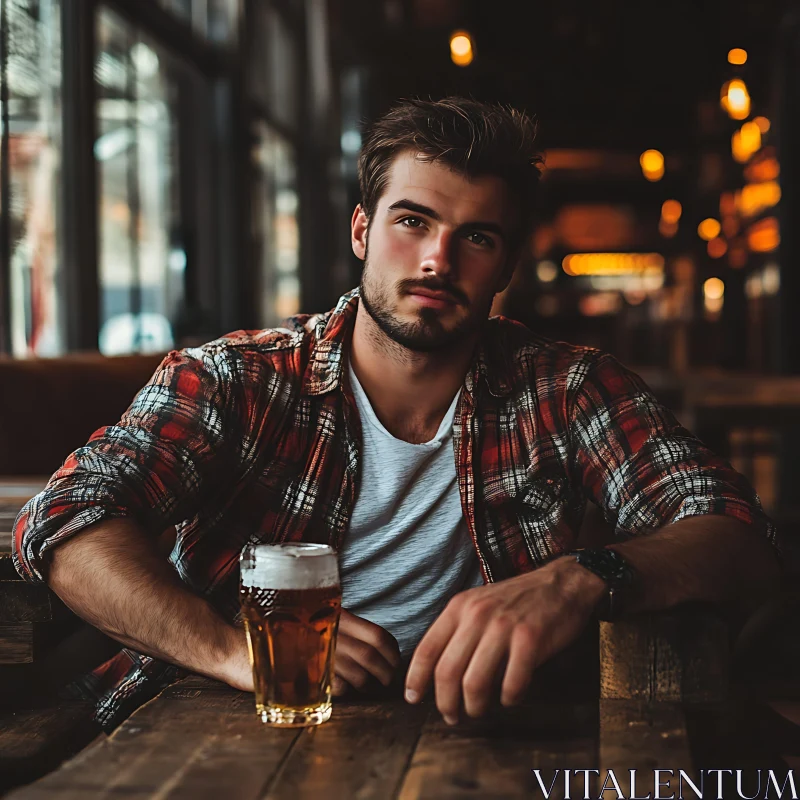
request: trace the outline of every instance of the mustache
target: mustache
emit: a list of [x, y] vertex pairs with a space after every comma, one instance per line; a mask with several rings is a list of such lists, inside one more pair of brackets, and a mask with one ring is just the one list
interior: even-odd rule
[[421, 280], [411, 279], [405, 279], [398, 282], [397, 287], [399, 292], [407, 294], [411, 293], [416, 289], [426, 289], [430, 291], [434, 291], [443, 292], [451, 297], [453, 301], [459, 304], [466, 305], [468, 301], [467, 297], [459, 289], [448, 282], [438, 278], [434, 279]]

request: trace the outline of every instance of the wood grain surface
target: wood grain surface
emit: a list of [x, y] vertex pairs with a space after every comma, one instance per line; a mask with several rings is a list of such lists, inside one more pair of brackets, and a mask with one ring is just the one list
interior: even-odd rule
[[551, 702], [493, 711], [485, 720], [463, 722], [457, 727], [448, 727], [434, 709], [423, 731], [399, 794], [400, 800], [431, 800], [479, 797], [526, 798], [533, 796], [537, 786], [533, 769], [539, 769], [547, 786], [556, 770], [581, 769], [597, 765], [597, 704], [555, 704]]
[[720, 702], [725, 700], [729, 688], [730, 656], [729, 630], [724, 621], [706, 607], [687, 607], [667, 613], [651, 614], [613, 622], [600, 622], [600, 677], [601, 697], [608, 699], [637, 699], [652, 702]]
[[[174, 685], [140, 709], [107, 740], [81, 754], [41, 780], [9, 795], [17, 800], [34, 800], [57, 797], [61, 800], [126, 796], [165, 798], [367, 798], [421, 800], [425, 798], [530, 797], [536, 788], [534, 769], [549, 783], [556, 770], [597, 768], [598, 762], [619, 763], [635, 752], [639, 763], [691, 766], [680, 712], [660, 708], [651, 711], [649, 737], [622, 724], [627, 706], [619, 706], [616, 713], [606, 707], [600, 717], [598, 703], [540, 702], [506, 710], [498, 709], [482, 720], [465, 722], [453, 728], [446, 726], [431, 702], [409, 707], [400, 697], [380, 701], [337, 702], [331, 722], [314, 729], [282, 730], [264, 727], [255, 716], [252, 696], [204, 679], [192, 678]], [[661, 734], [666, 731], [675, 737], [668, 741]]]
[[91, 720], [91, 705], [81, 701], [56, 701], [40, 703], [33, 707], [22, 710], [0, 710], [0, 793], [14, 786], [28, 783], [57, 768], [61, 762], [79, 752], [98, 734], [98, 728]]
[[[386, 799], [403, 800], [542, 797], [534, 769], [547, 787], [555, 780], [552, 798], [564, 798], [564, 770], [597, 770], [589, 778], [590, 791], [599, 796], [601, 776], [611, 769], [628, 792], [630, 769], [642, 770], [651, 790], [653, 769], [681, 770], [694, 777], [698, 768], [727, 764], [741, 768], [772, 767], [785, 763], [758, 747], [766, 739], [745, 705], [693, 704], [607, 699], [591, 702], [573, 702], [568, 686], [552, 693], [548, 701], [537, 700], [513, 709], [495, 709], [485, 719], [462, 721], [457, 727], [446, 726], [431, 701], [410, 707], [399, 697], [336, 702], [332, 721], [316, 728], [283, 730], [265, 727], [255, 716], [253, 696], [197, 676], [175, 684], [138, 710], [110, 736], [82, 752], [49, 775], [8, 795], [12, 800], [82, 800], [117, 797], [255, 800]], [[584, 775], [570, 776], [571, 797], [583, 796]], [[790, 758], [792, 749], [783, 738], [783, 749]]]

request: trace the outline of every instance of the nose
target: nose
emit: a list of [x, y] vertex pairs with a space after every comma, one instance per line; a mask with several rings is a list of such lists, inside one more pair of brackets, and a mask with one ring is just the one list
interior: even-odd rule
[[454, 255], [453, 248], [454, 238], [451, 232], [446, 230], [440, 230], [435, 237], [430, 238], [420, 266], [423, 272], [429, 276], [435, 275], [441, 277], [452, 275], [454, 268]]

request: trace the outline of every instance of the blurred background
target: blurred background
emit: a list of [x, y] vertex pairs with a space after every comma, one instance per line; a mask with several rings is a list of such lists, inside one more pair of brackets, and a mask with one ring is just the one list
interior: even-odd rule
[[[537, 115], [546, 162], [538, 226], [512, 283], [494, 308], [545, 335], [604, 348], [642, 374], [685, 423], [753, 480], [766, 506], [789, 528], [800, 521], [800, 273], [800, 8], [790, 0], [604, 0], [532, 0], [0, 0], [0, 349], [5, 365], [47, 358], [49, 375], [74, 352], [94, 351], [101, 357], [153, 353], [205, 341], [234, 329], [270, 326], [296, 311], [324, 311], [359, 280], [360, 265], [349, 249], [349, 218], [358, 197], [356, 162], [364, 124], [402, 97], [461, 94], [513, 104]], [[19, 397], [22, 385], [7, 381], [0, 391]]]

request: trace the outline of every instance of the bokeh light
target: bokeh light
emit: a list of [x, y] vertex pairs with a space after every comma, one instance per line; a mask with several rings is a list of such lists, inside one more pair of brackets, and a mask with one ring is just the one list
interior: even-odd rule
[[640, 165], [645, 178], [650, 181], [654, 182], [659, 180], [663, 177], [665, 169], [664, 166], [664, 156], [660, 151], [653, 149], [649, 149], [641, 154], [640, 159]]
[[662, 210], [661, 212], [663, 220], [667, 223], [677, 223], [680, 219], [682, 212], [682, 207], [679, 201], [672, 199], [667, 199], [662, 205]]
[[748, 56], [746, 50], [739, 48], [732, 48], [728, 54], [728, 62], [733, 65], [742, 65], [746, 63]]
[[715, 259], [723, 257], [726, 253], [728, 248], [724, 238], [718, 237], [709, 241], [707, 247], [707, 252], [710, 257]]
[[732, 151], [735, 159], [741, 163], [748, 161], [761, 147], [761, 132], [758, 126], [755, 122], [751, 121], [743, 124], [738, 134], [738, 138], [735, 133], [732, 142]]
[[761, 133], [765, 134], [769, 131], [771, 127], [771, 123], [769, 119], [763, 116], [758, 116], [753, 119], [753, 121], [758, 127]]
[[678, 232], [678, 222], [669, 222], [662, 217], [659, 223], [659, 233], [666, 238], [673, 238]]
[[718, 220], [711, 218], [707, 218], [698, 225], [698, 235], [704, 240], [709, 241], [719, 236], [721, 230], [721, 226]]
[[663, 272], [664, 264], [664, 257], [658, 253], [582, 253], [566, 255], [562, 263], [564, 271], [570, 276], [591, 275], [608, 275], [631, 274], [654, 272]]
[[724, 293], [725, 289], [724, 282], [719, 278], [713, 277], [706, 280], [703, 285], [704, 303], [705, 310], [713, 317], [721, 311], [724, 303]]
[[558, 269], [555, 263], [548, 260], [539, 262], [536, 269], [537, 278], [544, 283], [550, 283], [556, 280], [558, 273]]
[[465, 67], [472, 63], [474, 56], [473, 42], [470, 34], [466, 31], [455, 31], [450, 38], [450, 46], [451, 60], [458, 66]]
[[722, 107], [732, 119], [741, 120], [745, 120], [749, 116], [751, 105], [749, 93], [746, 85], [743, 80], [736, 78], [725, 83], [722, 88], [720, 98], [720, 103]]
[[776, 180], [780, 175], [780, 165], [776, 158], [772, 155], [766, 155], [769, 148], [765, 148], [759, 155], [759, 158], [753, 160], [744, 170], [744, 177], [749, 182], [758, 182]]
[[777, 205], [782, 196], [780, 184], [775, 180], [758, 183], [747, 184], [735, 194], [737, 210], [745, 217], [754, 217], [766, 209]]
[[776, 217], [766, 217], [756, 222], [750, 226], [747, 235], [747, 244], [751, 251], [764, 253], [773, 251], [780, 245], [780, 232], [779, 223]]
[[725, 289], [724, 283], [719, 277], [713, 277], [708, 279], [704, 282], [703, 289], [705, 297], [713, 300], [723, 298]]

